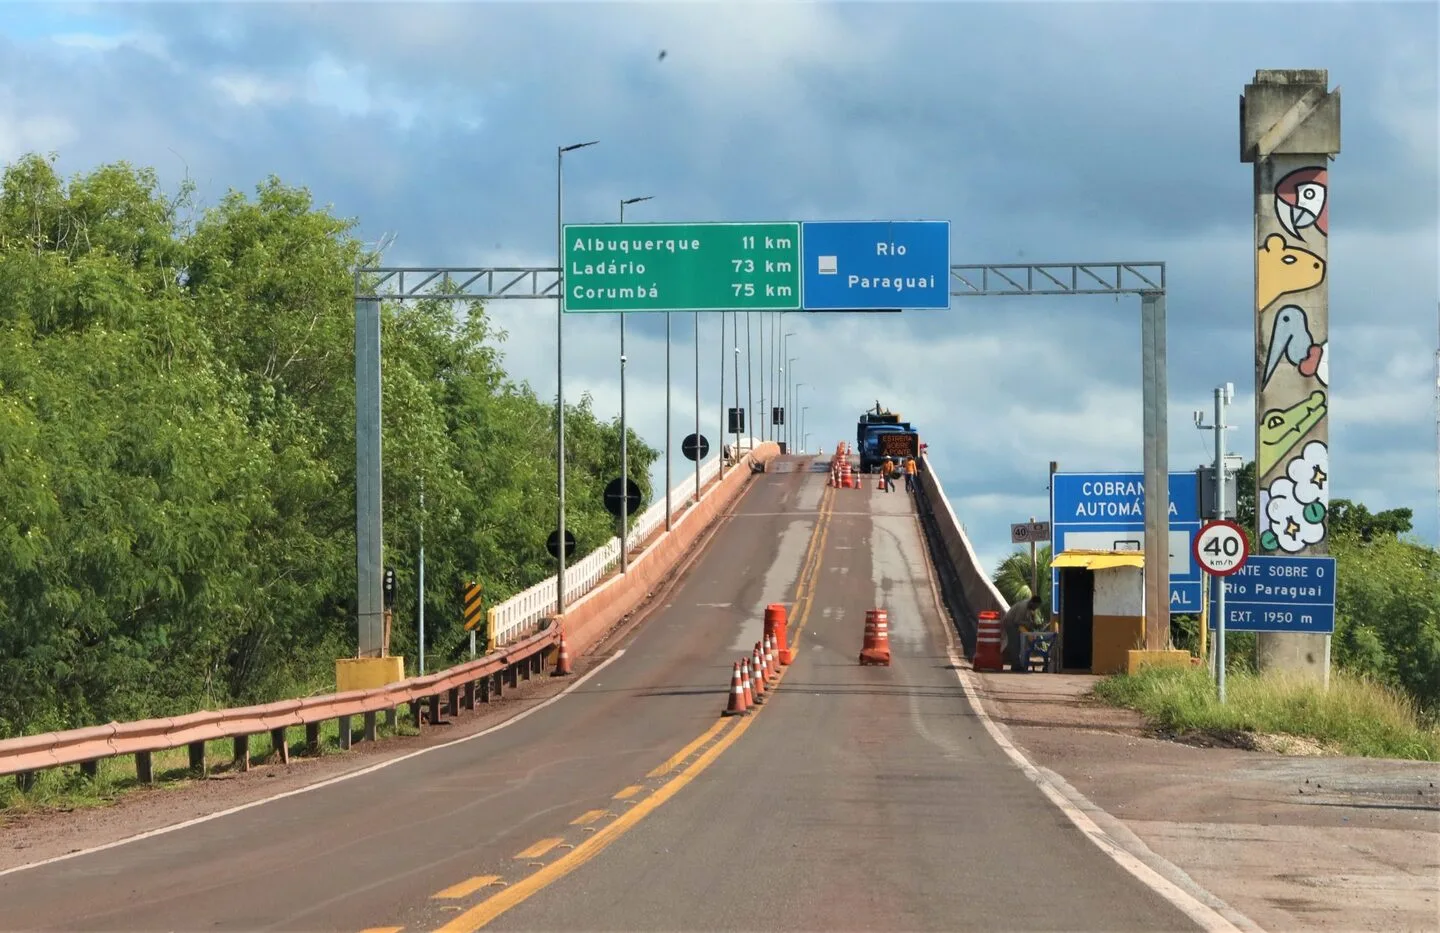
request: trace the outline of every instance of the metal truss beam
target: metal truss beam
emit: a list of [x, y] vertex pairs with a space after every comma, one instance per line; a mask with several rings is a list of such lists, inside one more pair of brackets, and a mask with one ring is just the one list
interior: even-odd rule
[[1162, 293], [1166, 290], [1164, 262], [1107, 263], [1061, 263], [952, 265], [951, 270], [951, 295], [961, 297], [1132, 294]]
[[[951, 266], [952, 297], [1136, 294], [1141, 295], [1166, 291], [1166, 271], [1164, 262], [1115, 262], [1103, 263], [972, 264]], [[557, 267], [364, 267], [357, 269], [355, 297], [400, 300], [443, 297], [454, 300], [555, 299], [559, 276]]]
[[557, 267], [360, 267], [355, 273], [355, 299], [405, 300], [429, 298], [442, 298], [455, 300], [530, 299], [555, 299], [559, 277]]

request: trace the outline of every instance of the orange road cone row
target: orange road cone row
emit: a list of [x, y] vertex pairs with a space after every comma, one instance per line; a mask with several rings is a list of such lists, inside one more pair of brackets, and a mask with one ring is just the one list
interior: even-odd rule
[[564, 635], [562, 630], [560, 636], [555, 667], [551, 676], [566, 676], [571, 674], [572, 670]]
[[747, 709], [754, 706], [757, 702], [750, 673], [748, 659], [742, 658], [740, 662], [741, 678], [745, 702]]
[[859, 657], [859, 664], [864, 664], [889, 666], [891, 662], [890, 650], [888, 640], [888, 612], [883, 609], [867, 609], [864, 642]]
[[741, 681], [741, 673], [739, 661], [734, 663], [728, 705], [722, 714], [727, 716], [736, 715], [742, 715], [748, 712], [744, 687]]

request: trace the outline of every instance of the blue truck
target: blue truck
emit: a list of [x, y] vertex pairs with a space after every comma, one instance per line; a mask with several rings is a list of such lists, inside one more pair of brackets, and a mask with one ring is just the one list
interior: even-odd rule
[[918, 433], [910, 423], [902, 421], [899, 414], [885, 410], [877, 400], [875, 408], [862, 414], [857, 425], [856, 448], [860, 461], [860, 473], [877, 473], [887, 456], [903, 461], [907, 457], [920, 457], [920, 442]]

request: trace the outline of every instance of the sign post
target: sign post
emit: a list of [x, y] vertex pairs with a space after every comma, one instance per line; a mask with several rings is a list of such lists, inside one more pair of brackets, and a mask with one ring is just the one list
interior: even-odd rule
[[1048, 521], [1038, 523], [1032, 515], [1028, 522], [1011, 524], [1011, 535], [1012, 543], [1029, 543], [1031, 567], [1031, 591], [1032, 597], [1038, 595], [1038, 566], [1036, 558], [1036, 542], [1050, 540], [1050, 525]]
[[[1193, 556], [1203, 570], [1215, 577], [1225, 577], [1241, 572], [1249, 557], [1249, 542], [1243, 530], [1237, 523], [1224, 519], [1216, 519], [1204, 525], [1196, 535], [1193, 544]], [[1216, 669], [1218, 697], [1220, 703], [1225, 703], [1225, 626], [1226, 598], [1224, 582], [1216, 580], [1216, 602], [1217, 614], [1215, 647], [1217, 660]]]

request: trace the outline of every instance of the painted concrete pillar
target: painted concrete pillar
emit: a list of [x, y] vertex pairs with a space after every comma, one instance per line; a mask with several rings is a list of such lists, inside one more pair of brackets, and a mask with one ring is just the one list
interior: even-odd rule
[[[1256, 451], [1257, 554], [1320, 555], [1328, 553], [1328, 509], [1331, 488], [1328, 427], [1330, 376], [1328, 366], [1329, 200], [1328, 161], [1340, 152], [1340, 92], [1328, 90], [1327, 70], [1259, 70], [1242, 95], [1240, 113], [1241, 161], [1254, 163]], [[1303, 672], [1328, 682], [1330, 636], [1293, 633], [1261, 633], [1257, 635], [1259, 667]]]

